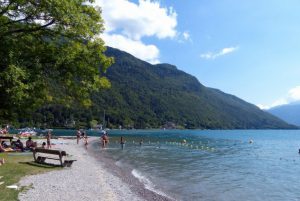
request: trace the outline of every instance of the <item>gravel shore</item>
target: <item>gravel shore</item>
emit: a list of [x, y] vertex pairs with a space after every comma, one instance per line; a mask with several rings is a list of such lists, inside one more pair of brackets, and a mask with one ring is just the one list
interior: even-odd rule
[[68, 154], [73, 155], [76, 160], [73, 164], [71, 168], [63, 168], [62, 170], [52, 171], [44, 174], [24, 177], [19, 183], [20, 186], [32, 186], [28, 191], [19, 194], [19, 201], [37, 201], [41, 200], [48, 201], [54, 201], [58, 200], [63, 201], [126, 201], [140, 201], [145, 200], [132, 192], [128, 185], [119, 178], [106, 171], [103, 164], [102, 164], [93, 157], [88, 154], [83, 145], [77, 145], [75, 140], [64, 140], [58, 139], [51, 142], [57, 145], [53, 148], [65, 150]]

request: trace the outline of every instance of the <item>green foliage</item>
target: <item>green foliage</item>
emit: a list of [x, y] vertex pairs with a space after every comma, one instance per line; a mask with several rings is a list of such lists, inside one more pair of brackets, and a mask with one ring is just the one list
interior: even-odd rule
[[89, 123], [91, 128], [95, 128], [97, 126], [98, 122], [98, 121], [93, 119], [93, 121], [92, 119]]
[[31, 0], [8, 0], [0, 2], [0, 95], [0, 120], [5, 121], [11, 121], [21, 114], [25, 114], [45, 104], [59, 103], [67, 106], [82, 105], [86, 107], [91, 106], [92, 102], [90, 98], [90, 94], [100, 89], [110, 87], [110, 83], [103, 75], [112, 62], [112, 58], [108, 58], [102, 53], [105, 51], [104, 42], [96, 36], [103, 31], [103, 22], [100, 15], [101, 11], [91, 6], [92, 1], [82, 0], [43, 0], [39, 1]]

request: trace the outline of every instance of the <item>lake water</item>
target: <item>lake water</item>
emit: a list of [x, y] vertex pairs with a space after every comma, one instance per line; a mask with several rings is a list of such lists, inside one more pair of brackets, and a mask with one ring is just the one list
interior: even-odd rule
[[[286, 200], [300, 200], [300, 156], [298, 152], [300, 145], [300, 130], [241, 130], [223, 131], [201, 130], [131, 130], [129, 131], [109, 131], [110, 139], [109, 148], [105, 150], [108, 156], [114, 159], [117, 166], [131, 169], [132, 174], [145, 184], [146, 188], [179, 200], [215, 200], [219, 201], [246, 200], [256, 201], [261, 200], [279, 201]], [[125, 138], [126, 144], [123, 150], [120, 148], [119, 139], [121, 135]], [[139, 145], [140, 140], [144, 140], [142, 146]], [[187, 144], [181, 144], [185, 140]], [[249, 143], [250, 139], [254, 143]]]

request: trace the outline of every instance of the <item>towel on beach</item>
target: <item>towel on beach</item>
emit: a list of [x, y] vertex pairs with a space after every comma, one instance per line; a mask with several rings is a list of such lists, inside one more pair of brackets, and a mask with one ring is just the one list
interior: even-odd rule
[[6, 188], [14, 189], [18, 189], [18, 186], [16, 185], [9, 185], [11, 186], [6, 186]]

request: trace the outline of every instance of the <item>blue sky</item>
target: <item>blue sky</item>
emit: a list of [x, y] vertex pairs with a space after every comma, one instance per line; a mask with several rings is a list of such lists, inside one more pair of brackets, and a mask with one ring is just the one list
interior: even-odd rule
[[234, 0], [162, 0], [158, 1], [142, 0], [96, 0], [96, 4], [102, 7], [106, 30], [102, 37], [107, 44], [126, 51], [144, 60], [154, 63], [170, 63], [175, 65], [180, 69], [197, 77], [200, 82], [206, 86], [220, 89], [225, 92], [235, 95], [247, 101], [263, 107], [269, 107], [300, 100], [300, 58], [298, 54], [300, 50], [300, 1], [292, 0], [285, 1], [273, 0], [264, 1], [254, 0], [246, 0], [242, 1]]

